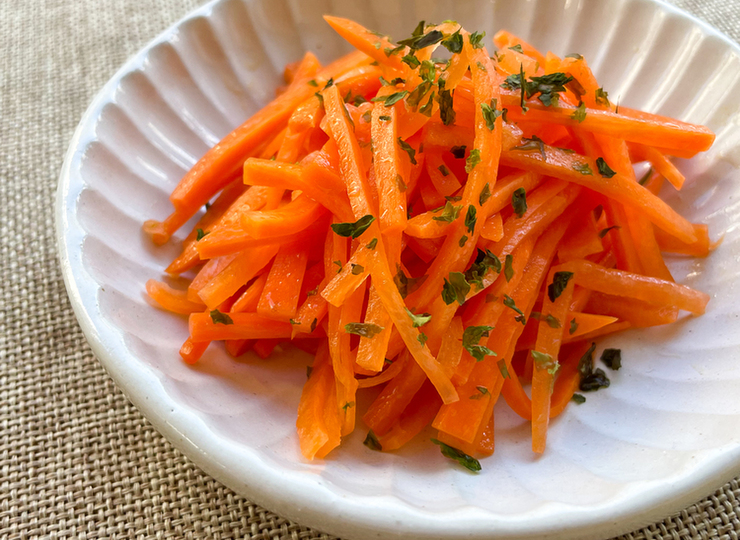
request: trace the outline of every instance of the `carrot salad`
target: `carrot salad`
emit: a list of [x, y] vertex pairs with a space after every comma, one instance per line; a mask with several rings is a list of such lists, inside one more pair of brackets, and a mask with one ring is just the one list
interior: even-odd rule
[[[478, 458], [494, 452], [494, 405], [501, 399], [531, 425], [532, 451], [544, 453], [549, 423], [572, 401], [584, 403], [584, 393], [609, 386], [608, 372], [594, 365], [595, 338], [628, 329], [672, 323], [685, 311], [700, 316], [710, 297], [674, 281], [662, 256], [666, 252], [705, 258], [713, 248], [706, 225], [689, 223], [656, 195], [666, 180], [678, 191], [685, 179], [669, 157], [689, 158], [709, 148], [715, 135], [707, 128], [613, 104], [581, 55], [544, 54], [508, 31], [497, 32], [489, 49], [484, 33], [470, 33], [451, 20], [439, 25], [420, 23], [409, 38], [396, 43], [349, 20], [326, 16], [326, 21], [357, 50], [323, 67], [311, 52], [287, 68], [276, 98], [217, 144], [185, 176], [169, 197], [175, 209], [164, 221], [146, 221], [144, 229], [159, 246], [196, 215], [200, 218], [165, 272], [190, 278], [187, 289], [175, 289], [162, 280], [146, 283], [148, 295], [165, 310], [189, 316], [189, 336], [179, 352], [185, 362], [196, 363], [212, 341], [221, 341], [233, 357], [251, 351], [266, 359], [280, 343], [289, 343], [314, 355], [298, 406], [297, 431], [303, 456], [322, 459], [356, 428], [368, 432], [364, 443], [373, 450], [396, 451], [431, 424], [443, 454], [471, 470], [480, 470]], [[599, 358], [607, 369], [620, 369], [621, 350], [605, 349]], [[357, 392], [380, 385], [368, 410], [357, 411]], [[645, 162], [649, 172], [637, 178], [634, 165]]]

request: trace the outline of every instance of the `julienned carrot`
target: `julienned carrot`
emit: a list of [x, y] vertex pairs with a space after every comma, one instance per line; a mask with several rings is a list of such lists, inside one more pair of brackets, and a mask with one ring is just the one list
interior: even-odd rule
[[576, 282], [580, 285], [603, 293], [632, 298], [661, 306], [670, 306], [691, 312], [697, 315], [703, 314], [709, 300], [709, 296], [686, 286], [622, 271], [614, 269], [607, 269], [584, 260], [567, 262], [563, 265], [563, 269], [574, 273]]
[[[588, 212], [578, 216], [577, 215], [574, 221], [558, 249], [558, 257], [561, 262], [576, 259], [582, 259], [594, 254], [604, 252], [604, 247], [600, 235], [602, 231], [597, 230], [596, 223], [592, 213]], [[604, 232], [606, 235], [609, 231]]]
[[264, 338], [254, 341], [252, 346], [252, 350], [262, 359], [266, 359], [270, 357], [273, 353], [276, 348], [280, 343], [281, 340], [276, 338]]
[[278, 250], [278, 246], [266, 246], [254, 250], [250, 253], [243, 252], [237, 255], [229, 264], [198, 291], [198, 295], [205, 304], [212, 309], [238, 291], [241, 286], [250, 280], [272, 260]]
[[358, 388], [368, 388], [389, 382], [397, 376], [403, 368], [405, 364], [409, 359], [408, 355], [397, 355], [396, 361], [387, 360], [385, 363], [387, 364], [383, 371], [374, 376], [358, 379]]
[[356, 362], [359, 366], [373, 372], [380, 372], [383, 368], [385, 364], [388, 345], [391, 336], [392, 328], [392, 322], [387, 312], [383, 307], [382, 302], [378, 293], [374, 287], [370, 287], [367, 308], [363, 322], [366, 324], [374, 325], [382, 329], [377, 334], [371, 337], [361, 336], [358, 347]]
[[464, 330], [462, 318], [458, 316], [452, 319], [442, 338], [438, 354], [438, 359], [444, 370], [449, 374], [454, 375], [460, 362], [463, 352], [463, 347], [462, 342]]
[[400, 58], [404, 55], [393, 54], [387, 54], [386, 50], [395, 49], [395, 45], [390, 41], [388, 37], [379, 35], [368, 30], [356, 22], [343, 18], [325, 15], [324, 20], [342, 37], [359, 50], [363, 52], [378, 62], [386, 64], [397, 70], [403, 70], [404, 66]]
[[[463, 50], [471, 67], [471, 75], [474, 88], [475, 117], [473, 158], [470, 162], [468, 179], [464, 187], [462, 202], [464, 206], [473, 205], [482, 206], [481, 197], [487, 183], [490, 191], [495, 188], [496, 179], [502, 144], [502, 135], [503, 115], [501, 114], [491, 122], [491, 116], [495, 116], [500, 98], [500, 88], [503, 78], [496, 73], [495, 65], [484, 49], [472, 47], [469, 35], [463, 37]], [[489, 110], [494, 112], [486, 114]]]
[[615, 323], [619, 320], [615, 317], [578, 312], [569, 311], [563, 330], [563, 336], [565, 341], [572, 340], [584, 335], [589, 334], [611, 324]]
[[298, 299], [305, 272], [308, 259], [308, 255], [305, 250], [286, 245], [279, 250], [273, 262], [263, 289], [257, 308], [257, 313], [267, 318], [288, 322], [296, 316]]
[[342, 423], [342, 435], [346, 436], [354, 430], [356, 413], [356, 393], [358, 386], [354, 373], [354, 365], [351, 347], [351, 334], [348, 330], [348, 326], [360, 320], [366, 289], [365, 282], [351, 294], [341, 308], [339, 327], [340, 339], [340, 362], [334, 362], [334, 366], [337, 371], [337, 406], [341, 409], [340, 416]]
[[697, 238], [696, 242], [688, 243], [683, 242], [657, 228], [654, 231], [655, 237], [662, 252], [686, 255], [698, 257], [704, 257], [708, 256], [710, 252], [718, 246], [721, 241], [715, 244], [710, 241], [707, 224], [693, 224], [694, 232]]
[[[174, 213], [162, 223], [148, 222], [145, 229], [160, 243], [209, 200], [216, 197], [186, 238], [180, 255], [167, 269], [173, 273], [196, 270], [186, 292], [150, 280], [146, 289], [165, 308], [190, 315], [190, 334], [180, 350], [184, 361], [196, 362], [213, 340], [223, 340], [228, 353], [237, 357], [248, 349], [266, 359], [286, 341], [317, 357], [300, 401], [297, 423], [301, 452], [309, 459], [324, 457], [354, 430], [358, 413], [376, 435], [365, 442], [388, 451], [400, 448], [432, 422], [440, 441], [473, 456], [493, 453], [494, 406], [501, 394], [516, 413], [532, 422], [533, 450], [543, 452], [549, 418], [561, 413], [580, 383], [579, 361], [591, 339], [627, 328], [673, 322], [682, 308], [700, 315], [709, 297], [673, 282], [660, 250], [705, 256], [713, 249], [705, 226], [688, 223], [657, 197], [663, 174], [679, 187], [684, 179], [666, 155], [686, 157], [706, 149], [715, 136], [704, 128], [610, 104], [584, 59], [543, 55], [511, 33], [496, 34], [500, 52], [490, 55], [478, 33], [470, 34], [453, 21], [419, 26], [401, 47], [349, 20], [329, 17], [327, 21], [360, 50], [323, 69], [311, 54], [286, 70], [287, 86], [278, 90], [279, 97], [207, 154], [173, 192]], [[365, 413], [358, 411], [358, 389], [384, 385]], [[657, 171], [638, 183], [632, 163], [645, 160]], [[453, 52], [448, 62], [433, 58], [439, 45]], [[534, 77], [575, 78], [561, 87]], [[532, 381], [531, 400], [522, 385]]]
[[492, 409], [489, 419], [473, 443], [469, 443], [455, 437], [449, 435], [444, 432], [438, 432], [437, 437], [439, 441], [459, 450], [473, 457], [486, 457], [494, 454], [494, 415]]
[[534, 170], [541, 174], [553, 176], [591, 189], [623, 204], [633, 205], [640, 210], [657, 226], [686, 242], [696, 241], [692, 225], [680, 216], [665, 203], [637, 183], [631, 182], [619, 174], [609, 177], [602, 176], [595, 161], [585, 157], [576, 155], [560, 149], [543, 145], [544, 158], [539, 152], [524, 152], [516, 149], [524, 145], [521, 139], [512, 131], [511, 138], [506, 137], [501, 161], [506, 165]]
[[[681, 122], [673, 119], [639, 111], [620, 106], [619, 113], [604, 110], [587, 108], [585, 118], [580, 122], [574, 118], [575, 107], [562, 104], [558, 107], [546, 107], [535, 98], [526, 102], [527, 112], [523, 113], [520, 103], [520, 91], [501, 89], [501, 106], [507, 108], [509, 117], [512, 121], [541, 122], [547, 124], [553, 124], [595, 133], [599, 133], [631, 142], [653, 147], [665, 154], [685, 158], [690, 158], [708, 149], [714, 141], [714, 134], [705, 127]], [[460, 84], [456, 93], [456, 102], [459, 106], [459, 125], [471, 125], [472, 93], [468, 84]]]
[[591, 344], [590, 340], [563, 346], [559, 358], [560, 367], [550, 400], [550, 404], [549, 417], [553, 418], [561, 414], [579, 387], [581, 376], [578, 369], [580, 359], [586, 352]]
[[199, 342], [194, 342], [192, 337], [188, 337], [181, 347], [179, 353], [184, 362], [188, 364], [194, 364], [198, 361], [210, 344], [210, 340]]
[[528, 110], [525, 115], [518, 103], [519, 99], [518, 93], [502, 92], [502, 104], [509, 109], [512, 120], [517, 121], [521, 120], [546, 122], [603, 134], [628, 141], [655, 147], [661, 147], [669, 153], [675, 151], [679, 157], [693, 157], [696, 153], [708, 150], [714, 140], [714, 134], [706, 128], [684, 123], [656, 115], [640, 114], [626, 107], [620, 107], [620, 115], [614, 112], [588, 108], [583, 122], [573, 119], [574, 109], [567, 107], [546, 107], [534, 102], [527, 102]]
[[248, 188], [241, 183], [238, 173], [233, 180], [225, 187], [214, 201], [205, 211], [193, 229], [184, 240], [181, 255], [166, 269], [170, 273], [181, 273], [199, 263], [195, 245], [198, 239], [198, 228], [202, 231], [209, 231], [223, 220], [226, 213], [235, 205], [240, 206], [238, 201]]
[[293, 163], [299, 160], [304, 152], [304, 145], [306, 140], [310, 134], [312, 129], [317, 127], [323, 115], [323, 108], [318, 98], [314, 99], [310, 99], [299, 106], [293, 113], [289, 119], [286, 132], [276, 157], [280, 162]]
[[678, 317], [678, 309], [672, 306], [656, 305], [643, 300], [618, 296], [599, 292], [592, 292], [586, 307], [587, 311], [596, 311], [602, 314], [615, 317], [622, 321], [628, 321], [632, 327], [639, 328], [669, 324], [676, 321]]
[[446, 198], [435, 188], [433, 184], [430, 182], [421, 182], [418, 187], [419, 195], [424, 207], [429, 211], [435, 210], [440, 211], [445, 205]]
[[268, 272], [264, 272], [256, 278], [249, 285], [239, 297], [232, 304], [230, 312], [255, 312], [267, 280]]
[[330, 128], [332, 138], [336, 142], [340, 158], [340, 169], [354, 214], [357, 219], [367, 215], [377, 215], [370, 202], [371, 198], [367, 181], [367, 177], [360, 156], [360, 150], [357, 140], [353, 135], [353, 131], [345, 105], [337, 90], [336, 86], [331, 86], [322, 92], [327, 115], [328, 124]]
[[246, 340], [240, 339], [238, 340], [226, 340], [224, 343], [224, 347], [229, 355], [235, 358], [243, 355], [254, 346], [255, 341], [251, 340]]
[[243, 173], [244, 183], [248, 185], [278, 187], [284, 189], [297, 190], [302, 192], [304, 196], [324, 206], [331, 212], [338, 215], [348, 221], [352, 216], [348, 201], [342, 189], [343, 185], [340, 178], [324, 167], [320, 167], [313, 164], [316, 156], [307, 156], [303, 163], [299, 165], [269, 160], [250, 158], [245, 161]]
[[408, 352], [402, 352], [400, 358], [406, 357], [399, 372], [384, 388], [368, 409], [363, 418], [364, 423], [378, 435], [382, 435], [388, 431], [419, 390], [426, 379], [424, 372], [413, 359]]
[[[199, 255], [202, 259], [221, 257], [265, 246], [279, 246], [292, 243], [297, 245], [303, 243], [311, 243], [316, 234], [324, 230], [328, 221], [328, 216], [322, 212], [317, 219], [301, 230], [297, 230], [283, 236], [267, 237], [253, 237], [247, 234], [241, 226], [230, 228], [222, 228], [206, 235], [197, 243], [196, 248]], [[260, 214], [260, 219], [273, 219], [280, 215], [279, 213], [266, 218], [265, 214]]]
[[519, 37], [505, 30], [500, 30], [492, 37], [495, 44], [499, 49], [503, 49], [513, 47], [517, 47], [521, 49], [524, 55], [531, 57], [543, 66], [545, 65], [545, 57], [534, 47]]
[[[539, 175], [528, 173], [510, 175], [499, 180], [495, 188], [492, 188], [492, 194], [485, 204], [487, 214], [494, 214], [511, 204], [511, 195], [518, 189], [523, 189], [528, 192], [540, 183], [541, 179]], [[441, 220], [443, 209], [438, 209], [416, 215], [410, 219], [404, 232], [409, 235], [418, 238], [437, 238], [446, 235], [451, 225], [449, 222]]]
[[373, 162], [375, 180], [378, 192], [379, 210], [378, 216], [381, 232], [388, 234], [404, 231], [407, 219], [406, 202], [403, 192], [408, 189], [408, 174], [402, 170], [399, 152], [397, 129], [397, 112], [395, 106], [387, 107], [381, 102], [376, 102], [372, 112]]
[[324, 208], [301, 193], [293, 200], [280, 208], [275, 210], [250, 212], [242, 217], [242, 226], [245, 234], [255, 238], [278, 237], [306, 229], [324, 214]]
[[370, 239], [366, 239], [355, 251], [347, 264], [342, 265], [335, 273], [332, 278], [322, 290], [320, 294], [326, 301], [335, 306], [340, 307], [348, 296], [354, 292], [369, 276], [371, 266], [373, 263], [373, 255], [377, 247], [377, 243], [373, 248]]
[[567, 337], [562, 341], [565, 343], [575, 343], [583, 341], [590, 341], [608, 335], [626, 330], [632, 327], [629, 321], [619, 321], [607, 325], [592, 332], [573, 338]]
[[324, 298], [320, 296], [319, 292], [325, 287], [327, 280], [324, 276], [324, 272], [322, 263], [317, 263], [306, 271], [303, 286], [303, 292], [301, 296], [304, 300], [298, 309], [296, 314], [292, 322], [293, 326], [293, 338], [300, 333], [310, 333], [314, 331], [322, 321], [326, 315], [328, 310], [328, 305]]
[[460, 189], [462, 185], [456, 175], [448, 168], [443, 159], [442, 155], [433, 152], [429, 152], [426, 157], [425, 162], [426, 171], [429, 176], [431, 181], [439, 193], [445, 196], [451, 196]]
[[174, 313], [187, 314], [201, 310], [206, 306], [200, 302], [195, 302], [188, 299], [187, 295], [187, 291], [174, 289], [165, 283], [151, 279], [146, 282], [146, 290], [149, 296], [163, 308]]
[[371, 267], [371, 273], [375, 287], [384, 306], [404, 342], [414, 358], [426, 375], [434, 385], [445, 403], [450, 403], [459, 400], [456, 390], [439, 364], [429, 351], [425, 344], [424, 334], [415, 328], [411, 317], [402, 297], [392, 279], [390, 270], [383, 254], [378, 250], [375, 254], [375, 260]]
[[521, 219], [517, 214], [509, 217], [503, 227], [503, 238], [490, 248], [494, 253], [506, 255], [528, 235], [538, 236], [538, 233], [542, 231], [574, 201], [578, 195], [580, 190], [572, 186], [568, 187], [565, 183], [554, 180], [544, 185], [529, 196], [527, 210], [523, 213]]
[[504, 237], [503, 221], [500, 213], [496, 213], [487, 219], [484, 224], [481, 233], [481, 237], [491, 242], [498, 242]]
[[[250, 188], [244, 191], [216, 220], [204, 222], [200, 221], [193, 231], [188, 236], [183, 244], [182, 252], [166, 269], [167, 273], [178, 274], [186, 271], [197, 265], [200, 261], [198, 246], [199, 241], [214, 230], [227, 229], [240, 222], [240, 214], [255, 210], [259, 210], [266, 205], [270, 194], [270, 189], [258, 187], [254, 189]], [[215, 204], [207, 211], [206, 215], [217, 205]], [[202, 234], [198, 233], [199, 228]]]
[[237, 254], [229, 254], [229, 255], [208, 260], [200, 269], [190, 283], [188, 287], [187, 296], [190, 301], [195, 302], [204, 302], [199, 295], [199, 291], [236, 259]]
[[291, 324], [266, 318], [254, 313], [241, 313], [227, 314], [229, 322], [221, 322], [222, 318], [218, 314], [204, 313], [191, 313], [189, 320], [189, 327], [191, 339], [195, 342], [234, 339], [248, 339], [291, 338]]
[[335, 406], [335, 382], [327, 347], [324, 343], [318, 350], [311, 373], [304, 387], [299, 404], [296, 424], [302, 453], [307, 459], [324, 456], [332, 449], [339, 445], [341, 439], [339, 413]]
[[[543, 317], [552, 317], [549, 321], [543, 318], [540, 322], [535, 347], [530, 353], [533, 359], [532, 396], [532, 447], [534, 452], [543, 453], [545, 449], [550, 413], [551, 395], [556, 373], [559, 368], [558, 357], [562, 341], [562, 329], [566, 324], [566, 317], [573, 293], [574, 283], [571, 279], [557, 298], [552, 299], [550, 294], [545, 295], [542, 310]], [[546, 282], [550, 284], [554, 283], [554, 276], [560, 267], [555, 267], [550, 270]], [[557, 325], [552, 324], [552, 320], [557, 321]]]
[[652, 147], [642, 145], [635, 143], [629, 144], [630, 154], [634, 159], [634, 161], [639, 161], [643, 160], [648, 161], [655, 170], [669, 181], [677, 190], [681, 189], [685, 181], [685, 177], [663, 153]]
[[390, 429], [379, 438], [379, 442], [384, 450], [392, 451], [398, 449], [408, 442], [431, 422], [442, 404], [441, 400], [433, 385], [427, 381], [413, 398], [402, 414]]
[[[571, 310], [567, 314], [565, 324], [561, 326], [561, 330], [563, 342], [569, 342], [598, 330], [619, 320], [617, 317], [604, 315], [597, 315], [589, 313], [575, 312]], [[521, 337], [517, 342], [516, 350], [520, 351], [534, 349], [536, 345], [537, 329], [540, 320], [544, 317], [546, 321], [552, 321], [544, 314], [540, 313], [536, 319], [530, 318]]]

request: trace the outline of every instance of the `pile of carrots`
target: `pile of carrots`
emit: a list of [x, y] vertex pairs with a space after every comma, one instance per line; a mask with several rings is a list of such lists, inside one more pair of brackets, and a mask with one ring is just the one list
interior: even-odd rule
[[[251, 350], [264, 359], [281, 343], [290, 343], [315, 355], [299, 404], [297, 426], [301, 450], [307, 459], [325, 456], [356, 428], [357, 394], [360, 389], [384, 385], [361, 418], [368, 429], [365, 445], [378, 450], [397, 450], [431, 424], [444, 454], [477, 471], [478, 458], [494, 450], [494, 404], [502, 397], [519, 416], [531, 421], [533, 451], [544, 452], [549, 421], [580, 393], [609, 385], [604, 371], [594, 368], [592, 339], [627, 329], [676, 322], [681, 310], [702, 315], [709, 296], [674, 282], [661, 253], [705, 257], [713, 248], [705, 225], [688, 223], [656, 195], [666, 180], [679, 190], [685, 179], [667, 156], [688, 158], [709, 148], [715, 136], [706, 128], [613, 104], [580, 55], [544, 55], [506, 30], [493, 36], [496, 52], [489, 53], [484, 33], [469, 33], [450, 20], [440, 25], [420, 23], [410, 38], [396, 43], [349, 20], [326, 16], [326, 21], [358, 50], [323, 67], [311, 52], [285, 70], [285, 83], [274, 100], [212, 148], [181, 181], [170, 197], [175, 211], [162, 222], [148, 221], [143, 229], [160, 245], [195, 215], [201, 216], [166, 273], [191, 277], [186, 291], [150, 279], [146, 291], [161, 308], [189, 316], [189, 336], [179, 352], [187, 363], [196, 363], [212, 341], [221, 341], [233, 357]], [[611, 368], [619, 368], [619, 350], [608, 350], [603, 358]], [[633, 164], [648, 162], [649, 172], [637, 179]], [[441, 46], [449, 60], [432, 57]]]

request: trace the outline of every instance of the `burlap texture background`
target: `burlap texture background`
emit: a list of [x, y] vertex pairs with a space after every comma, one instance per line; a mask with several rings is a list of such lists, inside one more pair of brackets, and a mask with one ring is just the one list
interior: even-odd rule
[[[260, 508], [208, 477], [162, 438], [112, 383], [87, 346], [70, 307], [58, 266], [53, 227], [53, 204], [58, 175], [67, 145], [79, 120], [95, 93], [126, 59], [173, 22], [198, 5], [198, 0], [161, 0], [157, 2], [126, 2], [110, 0], [36, 0], [16, 2], [2, 0], [0, 7], [0, 327], [0, 538], [11, 540], [31, 538], [156, 538], [285, 540], [330, 538]], [[740, 535], [740, 482], [731, 479], [714, 494], [666, 520], [622, 538], [627, 539], [738, 539]], [[736, 0], [688, 0], [675, 2], [734, 38], [740, 37], [740, 13]]]

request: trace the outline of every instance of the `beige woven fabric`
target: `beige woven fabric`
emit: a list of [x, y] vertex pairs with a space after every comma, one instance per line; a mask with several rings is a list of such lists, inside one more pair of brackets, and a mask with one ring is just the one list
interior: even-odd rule
[[[156, 3], [107, 0], [1, 0], [0, 5], [0, 183], [0, 323], [0, 539], [53, 538], [159, 538], [282, 540], [330, 538], [261, 509], [208, 477], [164, 440], [114, 386], [88, 348], [68, 303], [57, 262], [53, 232], [53, 203], [58, 174], [71, 133], [93, 96], [121, 64], [149, 40], [198, 4], [198, 0], [160, 0]], [[660, 523], [621, 538], [628, 539], [737, 539], [740, 535], [740, 483], [735, 478], [706, 499]], [[740, 16], [733, 0], [686, 0], [678, 3], [736, 38], [740, 35]]]

